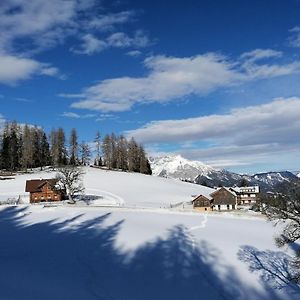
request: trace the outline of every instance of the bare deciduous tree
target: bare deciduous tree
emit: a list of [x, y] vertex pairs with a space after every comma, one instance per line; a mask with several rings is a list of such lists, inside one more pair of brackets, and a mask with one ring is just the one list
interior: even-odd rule
[[95, 140], [94, 140], [96, 147], [96, 154], [95, 165], [100, 166], [101, 150], [101, 136], [99, 131], [97, 131], [96, 134]]
[[65, 166], [67, 167], [60, 168], [59, 171], [56, 176], [57, 182], [59, 189], [65, 190], [68, 197], [71, 203], [75, 203], [75, 196], [84, 192], [84, 188], [82, 180], [84, 173], [82, 169], [74, 166]]
[[80, 154], [81, 165], [85, 166], [89, 165], [91, 156], [91, 152], [89, 144], [85, 143], [83, 140], [82, 142], [79, 146], [79, 150]]

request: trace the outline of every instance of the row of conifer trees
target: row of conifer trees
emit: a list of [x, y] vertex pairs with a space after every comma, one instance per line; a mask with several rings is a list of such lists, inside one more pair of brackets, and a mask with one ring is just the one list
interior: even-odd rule
[[[47, 135], [43, 129], [37, 126], [21, 125], [15, 122], [8, 122], [0, 132], [0, 169], [12, 171], [25, 170], [36, 168], [42, 168], [50, 165], [54, 167], [68, 165], [88, 165], [93, 155], [91, 144], [84, 142], [79, 143], [76, 129], [72, 129], [68, 140], [63, 128], [54, 129]], [[142, 145], [137, 144], [133, 138], [129, 141], [122, 136], [116, 136], [115, 134], [107, 135], [102, 140], [99, 132], [97, 132], [94, 143], [96, 150], [96, 157], [94, 162], [97, 166], [106, 167], [110, 169], [120, 169], [126, 171], [140, 172], [147, 174], [151, 174], [151, 168]]]
[[[152, 174], [151, 168], [144, 149], [142, 145], [140, 145], [132, 138], [128, 141], [123, 135], [117, 136], [115, 134], [107, 135], [102, 139], [101, 145], [99, 144], [98, 139], [99, 133], [97, 133], [95, 143], [96, 143], [97, 155], [95, 161], [95, 165], [103, 165], [111, 169], [120, 169], [124, 171], [137, 172], [147, 174]], [[102, 158], [100, 154], [100, 153], [102, 153]]]

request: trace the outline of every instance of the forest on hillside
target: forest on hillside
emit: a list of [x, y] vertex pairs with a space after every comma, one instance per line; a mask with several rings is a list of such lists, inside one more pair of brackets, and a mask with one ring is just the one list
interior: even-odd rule
[[63, 128], [52, 129], [48, 135], [41, 127], [28, 125], [21, 125], [16, 122], [5, 123], [5, 127], [0, 130], [0, 170], [17, 171], [21, 170], [26, 171], [33, 168], [38, 168], [42, 169], [46, 166], [60, 167], [67, 165], [79, 166], [80, 165], [89, 165], [92, 159], [95, 166], [111, 169], [118, 169], [123, 171], [138, 172], [146, 174], [151, 174], [151, 168], [144, 149], [142, 145], [137, 143], [133, 138], [127, 140], [124, 136], [115, 134], [105, 135], [102, 140], [99, 130], [96, 134], [94, 140], [91, 144], [84, 141], [78, 142], [78, 136], [75, 128], [72, 129], [68, 140]]

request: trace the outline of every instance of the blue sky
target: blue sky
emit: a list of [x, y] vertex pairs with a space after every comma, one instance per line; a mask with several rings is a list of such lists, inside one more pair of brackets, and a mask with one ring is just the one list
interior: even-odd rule
[[8, 120], [40, 125], [48, 132], [54, 127], [63, 126], [68, 134], [71, 128], [76, 127], [82, 140], [92, 141], [97, 130], [104, 134], [112, 131], [134, 137], [144, 144], [150, 155], [160, 155], [168, 153], [179, 153], [186, 157], [233, 171], [250, 173], [274, 170], [300, 170], [300, 0], [266, 1], [168, 1], [30, 0], [2, 0], [0, 6], [0, 124]]

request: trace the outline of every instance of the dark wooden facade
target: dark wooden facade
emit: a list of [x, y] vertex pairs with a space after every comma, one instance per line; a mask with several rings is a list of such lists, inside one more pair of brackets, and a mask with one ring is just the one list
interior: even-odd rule
[[213, 204], [216, 205], [236, 205], [237, 200], [237, 196], [232, 192], [227, 190], [227, 189], [223, 187], [219, 189], [211, 194], [211, 195], [213, 198]]
[[26, 181], [26, 187], [25, 191], [30, 193], [30, 203], [45, 202], [56, 201], [60, 201], [64, 199], [64, 191], [56, 189], [55, 184], [56, 186], [56, 179], [43, 179], [39, 180], [30, 180]]
[[199, 210], [203, 211], [207, 211], [211, 210], [211, 205], [212, 207], [211, 201], [206, 197], [202, 195], [197, 196], [192, 202], [193, 204], [193, 208]]

